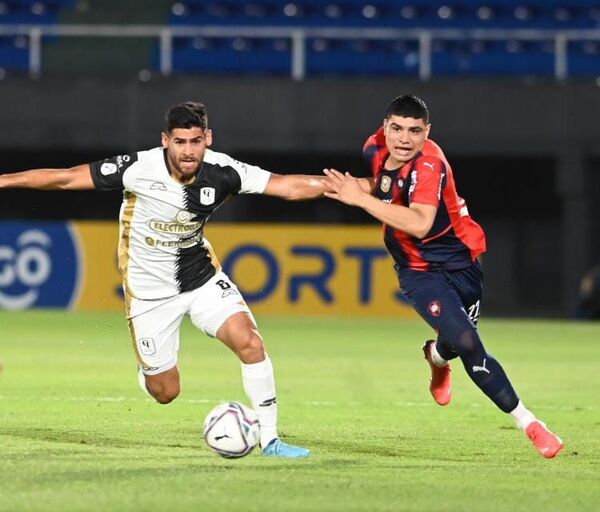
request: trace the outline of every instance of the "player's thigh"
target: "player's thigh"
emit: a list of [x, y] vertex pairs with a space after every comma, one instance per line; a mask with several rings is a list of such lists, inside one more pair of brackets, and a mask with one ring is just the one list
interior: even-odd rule
[[475, 327], [465, 310], [461, 299], [454, 288], [448, 283], [442, 272], [420, 272], [409, 270], [402, 270], [399, 275], [402, 291], [408, 301], [426, 322], [439, 333], [442, 338], [449, 341], [457, 340], [464, 331]]
[[256, 324], [248, 306], [242, 296], [237, 287], [224, 272], [220, 271], [199, 289], [194, 292], [194, 299], [191, 304], [189, 314], [192, 322], [196, 327], [212, 337], [216, 337], [219, 329], [231, 316], [241, 312], [245, 313], [251, 323], [255, 326]]
[[449, 283], [457, 293], [471, 321], [476, 325], [479, 319], [482, 294], [483, 290], [483, 277], [481, 267], [478, 261], [469, 267], [458, 270], [444, 272], [446, 278]]
[[128, 319], [131, 337], [138, 362], [145, 375], [157, 375], [176, 367], [179, 347], [179, 337], [181, 321], [187, 310], [187, 306], [181, 295], [172, 298], [158, 301], [141, 301], [133, 299], [128, 309], [129, 315]]

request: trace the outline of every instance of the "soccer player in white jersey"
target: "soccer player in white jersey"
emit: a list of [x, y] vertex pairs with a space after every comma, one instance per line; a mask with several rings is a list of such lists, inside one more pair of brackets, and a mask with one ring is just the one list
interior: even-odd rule
[[122, 275], [127, 318], [138, 361], [140, 384], [158, 403], [167, 404], [180, 394], [180, 378], [177, 363], [180, 324], [185, 315], [189, 315], [194, 325], [210, 336], [218, 338], [236, 354], [241, 362], [243, 387], [258, 415], [261, 429], [260, 439], [263, 455], [284, 457], [307, 457], [310, 450], [285, 443], [279, 439], [277, 431], [277, 408], [273, 368], [251, 312], [235, 285], [223, 271], [209, 243], [203, 236], [203, 228], [213, 211], [229, 197], [239, 193], [265, 194], [290, 200], [320, 197], [328, 189], [324, 177], [304, 175], [278, 175], [211, 150], [212, 132], [208, 127], [206, 109], [201, 103], [187, 102], [172, 106], [167, 112], [161, 147], [64, 169], [37, 169], [0, 176], [0, 188], [123, 190], [124, 197], [120, 213], [120, 240], [118, 250], [118, 265]]

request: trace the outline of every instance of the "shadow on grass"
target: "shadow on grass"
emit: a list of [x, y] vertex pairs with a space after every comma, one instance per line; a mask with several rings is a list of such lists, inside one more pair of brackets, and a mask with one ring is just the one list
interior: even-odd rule
[[191, 449], [198, 448], [198, 444], [169, 443], [152, 438], [141, 441], [129, 438], [119, 438], [111, 437], [87, 431], [71, 431], [57, 430], [49, 428], [35, 428], [11, 429], [1, 428], [0, 433], [1, 435], [24, 439], [53, 443], [68, 443], [80, 445], [87, 445], [99, 447], [120, 448], [150, 447], [176, 449]]

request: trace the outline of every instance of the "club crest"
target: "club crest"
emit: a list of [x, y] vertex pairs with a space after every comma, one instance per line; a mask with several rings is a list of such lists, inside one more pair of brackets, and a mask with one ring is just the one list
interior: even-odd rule
[[392, 181], [390, 177], [388, 176], [383, 176], [381, 180], [381, 184], [380, 187], [382, 192], [384, 193], [388, 193], [391, 187]]
[[436, 301], [433, 301], [428, 305], [427, 310], [429, 314], [435, 317], [439, 317], [441, 313], [442, 310], [440, 302], [438, 300], [434, 300]]
[[202, 187], [200, 190], [200, 203], [203, 205], [212, 205], [215, 201], [215, 189], [212, 187]]

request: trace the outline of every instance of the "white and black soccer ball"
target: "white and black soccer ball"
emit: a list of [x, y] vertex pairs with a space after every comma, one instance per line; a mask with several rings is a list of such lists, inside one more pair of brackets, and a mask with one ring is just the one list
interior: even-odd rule
[[226, 458], [238, 458], [246, 456], [258, 445], [260, 437], [259, 423], [255, 412], [243, 404], [236, 402], [229, 402], [220, 404], [211, 410], [206, 417], [204, 423], [203, 436], [208, 446], [219, 455]]

